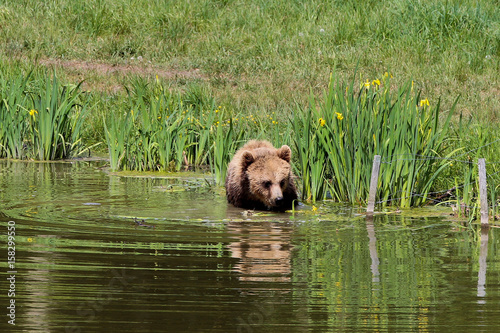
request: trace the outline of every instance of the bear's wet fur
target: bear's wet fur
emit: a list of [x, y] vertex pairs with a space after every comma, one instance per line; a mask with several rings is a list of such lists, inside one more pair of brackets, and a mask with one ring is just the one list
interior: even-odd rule
[[251, 140], [236, 152], [228, 167], [228, 171], [225, 184], [227, 201], [235, 206], [248, 209], [284, 211], [292, 208], [297, 197], [297, 191], [293, 179], [290, 162], [291, 158], [291, 150], [289, 146], [285, 145], [278, 149], [273, 147], [268, 141], [261, 141]]

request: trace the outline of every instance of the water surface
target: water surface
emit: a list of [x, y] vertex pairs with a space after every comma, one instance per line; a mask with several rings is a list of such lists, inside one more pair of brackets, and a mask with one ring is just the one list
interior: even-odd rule
[[[181, 177], [125, 177], [106, 174], [99, 162], [42, 163], [0, 161], [0, 192], [1, 250], [0, 271], [1, 332], [324, 332], [328, 331], [351, 332], [373, 331], [418, 332], [452, 331], [497, 332], [500, 328], [500, 261], [497, 254], [500, 248], [498, 231], [495, 227], [483, 234], [477, 227], [467, 228], [453, 221], [440, 211], [422, 215], [418, 210], [402, 213], [380, 214], [370, 221], [357, 209], [325, 202], [316, 212], [307, 207], [294, 214], [261, 213], [251, 214], [227, 205], [223, 189], [214, 186], [210, 175], [190, 173]], [[9, 325], [7, 315], [8, 298], [7, 233], [8, 221], [14, 221], [16, 229], [16, 326]]]

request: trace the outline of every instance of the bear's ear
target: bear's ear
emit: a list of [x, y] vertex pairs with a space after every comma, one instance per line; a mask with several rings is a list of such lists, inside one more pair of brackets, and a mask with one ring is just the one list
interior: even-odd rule
[[253, 154], [249, 151], [245, 151], [242, 156], [242, 166], [245, 171], [247, 169], [249, 165], [253, 163], [255, 159]]
[[285, 145], [282, 146], [282, 147], [278, 149], [278, 157], [284, 160], [289, 163], [290, 163], [291, 157], [291, 150], [289, 146]]

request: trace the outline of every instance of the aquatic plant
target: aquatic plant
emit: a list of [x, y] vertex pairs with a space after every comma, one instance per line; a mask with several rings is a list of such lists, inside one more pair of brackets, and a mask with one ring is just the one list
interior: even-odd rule
[[[449, 150], [456, 149], [457, 153], [453, 155], [453, 161], [437, 181], [440, 188], [449, 189], [447, 199], [443, 203], [452, 206], [456, 215], [460, 217], [466, 217], [471, 221], [480, 217], [480, 205], [478, 175], [478, 158], [484, 158], [486, 162], [488, 197], [488, 204], [490, 208], [490, 216], [499, 219], [498, 211], [500, 192], [500, 165], [497, 160], [500, 155], [500, 137], [496, 125], [481, 125], [474, 122], [472, 118], [465, 120], [461, 114], [458, 121], [452, 124], [450, 132], [453, 139], [449, 144]], [[452, 179], [451, 184], [447, 179]]]
[[244, 136], [244, 132], [243, 129], [237, 130], [234, 125], [232, 117], [228, 121], [228, 126], [221, 125], [219, 121], [215, 124], [213, 143], [214, 141], [213, 152], [211, 162], [211, 171], [215, 174], [216, 184], [222, 186], [224, 183], [226, 178], [228, 165], [234, 153], [240, 144]]
[[0, 92], [1, 96], [0, 109], [0, 157], [15, 158], [22, 158], [26, 155], [23, 142], [27, 131], [27, 121], [29, 121], [29, 117], [36, 114], [30, 113], [29, 109], [24, 109], [20, 107], [23, 105], [27, 106], [29, 102], [28, 98], [24, 92], [29, 76], [18, 76], [12, 79], [6, 78], [2, 75], [0, 82]]
[[85, 150], [81, 141], [81, 134], [84, 117], [88, 109], [86, 99], [80, 90], [80, 85], [61, 85], [55, 73], [52, 77], [47, 74], [36, 82], [42, 86], [38, 87], [32, 82], [31, 73], [27, 75], [20, 75], [14, 78], [0, 77], [0, 97], [2, 101], [0, 105], [0, 157], [27, 159], [50, 160], [66, 158], [79, 154]]
[[182, 112], [182, 103], [163, 89], [150, 91], [147, 84], [136, 82], [133, 89], [128, 90], [129, 94], [129, 103], [130, 109], [121, 114], [118, 111], [116, 116], [109, 116], [104, 122], [111, 168], [113, 170], [136, 170], [140, 171], [153, 170], [167, 170], [171, 168], [171, 162], [175, 163], [173, 169], [179, 170], [182, 160], [176, 156], [177, 149], [183, 150], [181, 143], [182, 132], [186, 127]]
[[141, 171], [150, 170], [180, 170], [183, 165], [210, 165], [219, 184], [224, 182], [227, 165], [231, 156], [244, 133], [242, 127], [236, 128], [234, 118], [223, 108], [215, 104], [212, 99], [197, 99], [193, 97], [193, 90], [184, 94], [172, 93], [157, 80], [152, 88], [146, 83], [136, 82], [129, 90], [129, 103], [131, 110], [122, 115], [108, 118], [105, 122], [106, 137], [112, 170], [137, 170]]
[[319, 199], [320, 201], [326, 196], [327, 186], [325, 175], [326, 168], [324, 151], [318, 143], [318, 127], [324, 126], [324, 120], [321, 118], [316, 122], [314, 117], [303, 112], [304, 110], [298, 108], [294, 118], [290, 120], [293, 126], [293, 135], [297, 161], [294, 165], [296, 172], [300, 180], [300, 184], [299, 188], [302, 195], [302, 199], [314, 202]]
[[28, 93], [33, 103], [32, 110], [37, 113], [30, 116], [30, 120], [32, 139], [37, 157], [41, 160], [51, 160], [70, 157], [79, 145], [81, 145], [80, 139], [81, 129], [87, 108], [85, 98], [81, 94], [80, 89], [81, 82], [77, 85], [61, 85], [55, 74], [52, 79], [47, 76], [45, 84], [45, 89], [38, 93]]
[[363, 203], [368, 195], [370, 174], [374, 155], [381, 155], [383, 160], [377, 198], [384, 203], [390, 202], [405, 207], [421, 204], [425, 201], [434, 181], [439, 174], [450, 162], [430, 157], [441, 157], [448, 127], [455, 104], [439, 128], [440, 103], [431, 106], [421, 98], [419, 93], [414, 90], [412, 81], [408, 83], [395, 92], [391, 90], [389, 73], [381, 80], [366, 81], [360, 87], [356, 87], [354, 78], [348, 86], [331, 75], [328, 89], [320, 101], [311, 94], [309, 107], [305, 109], [297, 106], [291, 121], [295, 125], [294, 142], [297, 150], [299, 162], [297, 167], [302, 181], [302, 198], [308, 200], [323, 199], [327, 194], [325, 183], [333, 199], [344, 202]]
[[130, 120], [132, 114], [127, 112], [125, 115], [119, 115], [116, 117], [110, 117], [106, 120], [103, 120], [105, 136], [108, 148], [108, 155], [109, 157], [111, 170], [119, 170], [121, 167], [121, 163], [126, 151], [126, 147], [132, 123]]

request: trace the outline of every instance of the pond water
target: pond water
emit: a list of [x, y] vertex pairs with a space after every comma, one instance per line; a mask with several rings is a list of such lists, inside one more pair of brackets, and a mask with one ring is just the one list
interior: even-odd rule
[[[361, 210], [329, 203], [320, 204], [316, 211], [304, 205], [297, 213], [245, 213], [226, 204], [223, 189], [213, 186], [210, 175], [190, 173], [180, 177], [130, 177], [110, 175], [102, 170], [103, 162], [39, 163], [0, 161], [0, 215], [1, 227], [0, 332], [268, 332], [453, 331], [496, 332], [500, 327], [500, 236], [497, 227], [482, 233], [477, 226], [466, 228], [448, 218], [446, 214], [438, 210], [380, 214], [367, 221]], [[9, 267], [7, 257], [7, 229], [15, 223], [15, 266]], [[11, 299], [15, 300], [15, 327], [8, 323], [9, 306]], [[8, 292], [12, 287], [10, 276], [15, 274], [15, 297], [9, 297]]]

